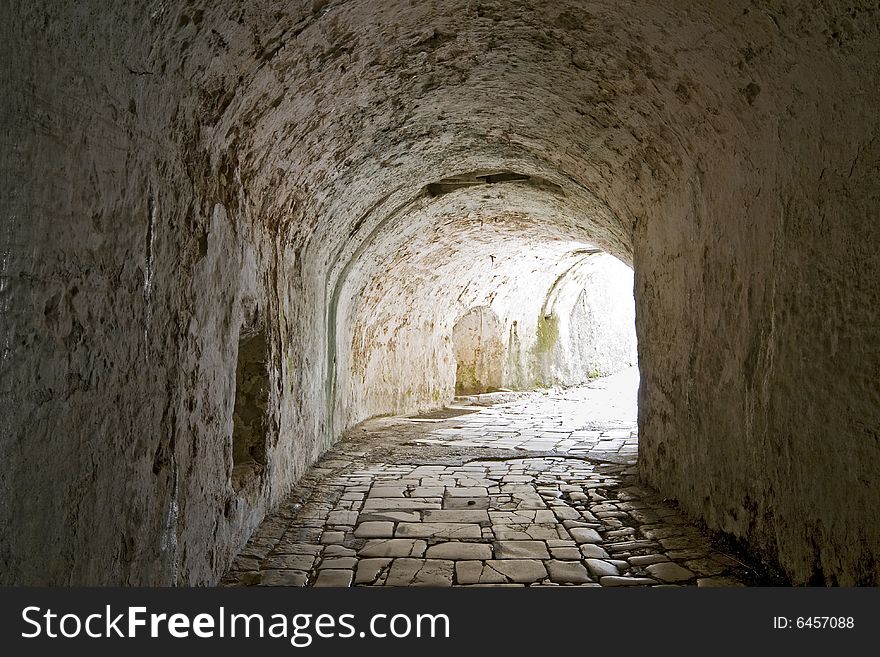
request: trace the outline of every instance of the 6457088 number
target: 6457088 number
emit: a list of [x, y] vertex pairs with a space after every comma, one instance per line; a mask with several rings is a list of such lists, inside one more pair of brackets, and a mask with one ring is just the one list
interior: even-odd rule
[[850, 629], [854, 628], [854, 617], [832, 616], [797, 617], [796, 619], [792, 619], [782, 616], [776, 616], [773, 620], [773, 627], [776, 629]]

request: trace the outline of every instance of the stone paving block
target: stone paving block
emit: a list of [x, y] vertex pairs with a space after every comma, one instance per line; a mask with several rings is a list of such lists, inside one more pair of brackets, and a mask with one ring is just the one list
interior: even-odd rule
[[459, 561], [455, 564], [456, 582], [461, 585], [475, 584], [484, 583], [506, 583], [508, 580], [506, 576], [499, 572], [491, 568], [485, 566], [483, 561], [475, 561]]
[[392, 510], [384, 511], [375, 510], [366, 512], [362, 511], [359, 517], [359, 522], [419, 522], [421, 519], [421, 511], [396, 511]]
[[293, 586], [300, 587], [306, 585], [308, 576], [306, 572], [291, 570], [265, 570], [260, 573], [259, 586]]
[[489, 496], [486, 487], [450, 487], [445, 489], [445, 497], [463, 497], [467, 498], [476, 497]]
[[559, 539], [559, 534], [556, 525], [533, 525], [493, 525], [493, 530], [496, 538], [500, 540], [536, 540]]
[[693, 572], [673, 562], [663, 562], [654, 564], [647, 566], [646, 570], [650, 576], [668, 583], [672, 583], [686, 581], [695, 577]]
[[584, 583], [592, 581], [586, 569], [581, 563], [569, 561], [549, 560], [546, 564], [551, 580], [558, 583]]
[[411, 497], [438, 498], [443, 497], [446, 487], [444, 486], [421, 486], [415, 488], [411, 493]]
[[358, 560], [354, 581], [355, 584], [371, 584], [375, 582], [381, 572], [391, 563], [392, 559], [388, 558], [367, 558]]
[[275, 555], [267, 558], [261, 565], [262, 569], [269, 570], [296, 570], [307, 571], [311, 569], [316, 559], [315, 555]]
[[369, 499], [376, 498], [403, 498], [408, 488], [405, 486], [378, 486], [378, 485], [370, 488], [367, 498]]
[[481, 538], [482, 534], [480, 526], [476, 524], [433, 522], [424, 522], [420, 523], [398, 523], [395, 534], [398, 538], [443, 538], [476, 539]]
[[429, 498], [368, 498], [364, 503], [362, 512], [398, 510], [410, 510], [441, 509], [441, 503], [439, 499]]
[[635, 556], [629, 558], [628, 561], [632, 566], [647, 566], [658, 563], [669, 561], [667, 556], [660, 554], [655, 554], [651, 555]]
[[319, 570], [332, 569], [353, 569], [357, 566], [358, 559], [354, 557], [332, 557], [323, 559], [319, 566]]
[[581, 515], [578, 511], [567, 506], [554, 506], [551, 511], [559, 521], [568, 520], [577, 520], [581, 519]]
[[320, 570], [314, 584], [315, 587], [348, 587], [352, 584], [353, 570], [342, 570], [328, 569], [328, 570]]
[[428, 522], [459, 523], [490, 523], [489, 513], [487, 510], [473, 509], [465, 509], [459, 510], [445, 509], [439, 510], [427, 510], [423, 512], [423, 521]]
[[508, 560], [488, 560], [484, 562], [485, 566], [504, 575], [507, 579], [515, 583], [530, 583], [539, 581], [548, 577], [547, 571], [542, 561], [525, 559], [510, 559]]
[[536, 493], [514, 493], [512, 496], [513, 500], [517, 503], [517, 509], [523, 510], [528, 509], [542, 510], [547, 508], [547, 506], [543, 499]]
[[386, 521], [367, 521], [359, 524], [354, 531], [354, 536], [360, 538], [391, 538], [394, 534], [394, 523]]
[[579, 544], [586, 543], [598, 544], [602, 542], [602, 538], [594, 529], [581, 527], [573, 527], [568, 530], [572, 538]]
[[446, 542], [428, 547], [426, 555], [427, 558], [458, 560], [484, 560], [492, 558], [492, 548], [489, 544], [483, 543], [451, 542]]
[[450, 560], [430, 559], [398, 558], [392, 562], [385, 585], [390, 586], [452, 586], [454, 562]]
[[325, 544], [341, 544], [344, 540], [344, 532], [340, 531], [324, 531], [321, 535], [320, 543]]
[[327, 517], [327, 525], [353, 525], [357, 522], [358, 512], [354, 511], [331, 511]]
[[360, 557], [421, 557], [425, 552], [427, 546], [425, 540], [405, 539], [391, 539], [383, 540], [379, 539], [377, 540], [369, 540], [365, 546], [359, 550], [358, 555]]
[[599, 583], [604, 587], [637, 586], [648, 586], [657, 584], [656, 580], [648, 578], [618, 576], [607, 576], [600, 578]]
[[599, 578], [619, 575], [619, 569], [614, 565], [604, 560], [591, 558], [583, 560], [589, 571], [594, 577]]
[[494, 542], [494, 550], [496, 559], [500, 560], [509, 559], [549, 559], [550, 557], [546, 544], [541, 541], [525, 540], [521, 541], [517, 540], [503, 541]]
[[234, 560], [231, 567], [231, 571], [254, 571], [260, 569], [261, 560], [255, 557], [238, 555]]
[[582, 556], [579, 550], [575, 547], [549, 547], [550, 554], [554, 559], [570, 561], [579, 561]]

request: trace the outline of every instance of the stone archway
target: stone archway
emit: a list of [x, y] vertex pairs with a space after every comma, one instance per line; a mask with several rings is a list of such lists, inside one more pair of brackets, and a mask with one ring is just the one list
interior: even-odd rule
[[502, 333], [501, 322], [495, 313], [487, 306], [479, 306], [471, 309], [458, 319], [453, 329], [453, 341], [456, 363], [456, 394], [471, 394], [485, 392], [501, 388], [503, 383], [504, 346], [501, 339]]

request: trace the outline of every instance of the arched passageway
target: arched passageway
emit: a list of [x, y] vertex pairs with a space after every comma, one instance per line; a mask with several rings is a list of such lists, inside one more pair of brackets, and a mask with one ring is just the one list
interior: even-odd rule
[[460, 395], [496, 391], [503, 386], [504, 345], [501, 338], [503, 331], [499, 319], [491, 309], [484, 306], [479, 306], [470, 310], [457, 320], [453, 328], [452, 339], [454, 347], [456, 367], [455, 392]]
[[[222, 3], [128, 1], [63, 7], [54, 2], [19, 3], [4, 21], [3, 56], [9, 61], [2, 110], [8, 145], [0, 159], [7, 190], [0, 199], [0, 362], [3, 408], [0, 414], [0, 570], [4, 583], [192, 584], [217, 582], [268, 512], [282, 508], [292, 487], [347, 430], [376, 415], [418, 413], [451, 402], [455, 391], [454, 323], [472, 307], [488, 306], [504, 321], [505, 375], [522, 386], [580, 375], [592, 353], [534, 348], [541, 337], [565, 338], [560, 325], [590, 299], [560, 294], [545, 308], [555, 281], [595, 248], [633, 267], [638, 341], [640, 480], [680, 504], [682, 512], [735, 539], [794, 583], [880, 583], [880, 491], [872, 483], [880, 466], [877, 333], [878, 293], [878, 9], [871, 3], [668, 2], [471, 0], [429, 3], [370, 0], [282, 2], [232, 0]], [[235, 449], [236, 411], [249, 405], [237, 380], [243, 332], [258, 316], [264, 335], [264, 384], [251, 399], [264, 406], [265, 452]], [[244, 487], [234, 473], [257, 472]]]

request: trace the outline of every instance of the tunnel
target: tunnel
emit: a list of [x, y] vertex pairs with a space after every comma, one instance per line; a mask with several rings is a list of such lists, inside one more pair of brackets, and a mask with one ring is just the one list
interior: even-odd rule
[[[0, 249], [0, 385], [0, 583], [27, 585], [214, 585], [249, 539], [343, 435], [371, 417], [416, 415], [452, 405], [459, 396], [582, 384], [623, 364], [638, 365], [638, 481], [676, 503], [685, 517], [726, 538], [794, 585], [880, 585], [880, 394], [878, 217], [880, 12], [875, 2], [734, 0], [730, 2], [452, 0], [126, 1], [107, 3], [13, 2], [2, 32], [3, 70]], [[585, 308], [611, 304], [635, 326], [635, 336], [581, 323]], [[602, 301], [605, 266], [623, 275], [629, 305]], [[602, 349], [593, 349], [587, 335], [602, 335]]]

